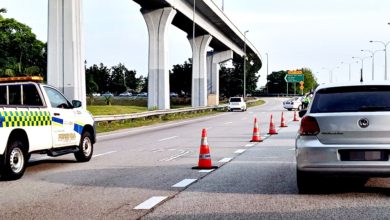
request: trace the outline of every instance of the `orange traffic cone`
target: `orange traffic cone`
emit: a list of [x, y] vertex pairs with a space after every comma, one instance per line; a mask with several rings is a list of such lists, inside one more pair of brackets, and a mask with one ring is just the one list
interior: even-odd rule
[[209, 146], [207, 140], [207, 136], [206, 129], [204, 129], [203, 128], [202, 133], [199, 158], [198, 165], [197, 167], [193, 167], [193, 169], [214, 169], [219, 167], [213, 166], [212, 167], [212, 163], [211, 159]]
[[294, 117], [293, 121], [296, 121], [294, 122], [298, 121], [299, 121], [299, 120], [297, 116], [296, 111], [294, 111]]
[[284, 112], [282, 112], [281, 118], [281, 122], [280, 127], [288, 127], [285, 121], [284, 114]]
[[251, 142], [262, 142], [260, 135], [260, 131], [258, 127], [257, 119], [255, 116], [254, 121], [254, 123], [253, 134]]
[[268, 134], [271, 135], [273, 135], [278, 134], [275, 128], [275, 125], [273, 121], [273, 116], [271, 113], [270, 122], [269, 130]]

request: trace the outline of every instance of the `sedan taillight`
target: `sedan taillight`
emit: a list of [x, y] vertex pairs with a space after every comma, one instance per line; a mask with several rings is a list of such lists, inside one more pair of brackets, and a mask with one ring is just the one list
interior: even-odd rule
[[310, 116], [304, 116], [301, 121], [301, 125], [299, 130], [299, 134], [303, 136], [310, 136], [317, 135], [320, 131], [320, 129], [317, 122], [315, 118]]

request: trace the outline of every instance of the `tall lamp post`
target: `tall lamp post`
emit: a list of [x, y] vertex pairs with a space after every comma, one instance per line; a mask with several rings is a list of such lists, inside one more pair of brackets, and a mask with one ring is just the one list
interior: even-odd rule
[[267, 96], [269, 94], [268, 85], [268, 76], [269, 72], [268, 69], [269, 61], [268, 63], [269, 59], [268, 53], [265, 53], [267, 58], [267, 65], [266, 74], [267, 72], [266, 82]]
[[380, 43], [384, 45], [385, 57], [385, 80], [388, 80], [387, 69], [387, 46], [389, 45], [390, 41], [386, 43], [382, 41], [372, 41], [371, 39], [370, 43]]
[[342, 63], [340, 64], [348, 64], [349, 68], [349, 81], [351, 81], [351, 64], [355, 63], [359, 63], [358, 62], [358, 61], [351, 63], [340, 62]]
[[329, 72], [329, 82], [332, 83], [333, 83], [333, 72], [334, 70], [339, 68], [339, 66], [332, 68], [331, 69], [323, 67], [322, 69], [328, 70]]
[[372, 60], [372, 80], [374, 80], [374, 63], [375, 53], [380, 52], [385, 50], [377, 50], [373, 51], [369, 50], [360, 50], [363, 52], [367, 52], [371, 54]]
[[360, 60], [362, 64], [361, 66], [360, 77], [361, 75], [360, 79], [360, 82], [363, 82], [363, 74], [364, 64], [364, 60], [368, 58], [372, 58], [370, 57], [352, 57], [352, 59], [358, 59]]
[[244, 82], [243, 98], [246, 98], [246, 34], [250, 31], [248, 30], [244, 32], [244, 53], [243, 66]]

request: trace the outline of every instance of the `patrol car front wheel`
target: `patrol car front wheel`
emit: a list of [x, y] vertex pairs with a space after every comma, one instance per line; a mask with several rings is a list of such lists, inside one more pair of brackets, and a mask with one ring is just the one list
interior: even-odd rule
[[12, 141], [9, 145], [4, 156], [0, 169], [1, 178], [5, 180], [14, 180], [18, 179], [22, 177], [25, 171], [26, 167], [26, 154], [24, 151], [24, 144], [20, 141]]
[[81, 138], [79, 146], [79, 151], [75, 153], [74, 154], [77, 161], [82, 162], [86, 162], [90, 160], [92, 156], [93, 152], [92, 136], [88, 131], [84, 132]]

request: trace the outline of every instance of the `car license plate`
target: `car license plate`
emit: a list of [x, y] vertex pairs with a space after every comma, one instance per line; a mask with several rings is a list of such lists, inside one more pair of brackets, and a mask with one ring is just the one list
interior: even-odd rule
[[339, 151], [342, 162], [343, 161], [387, 161], [388, 159], [388, 152], [383, 150], [341, 150]]

